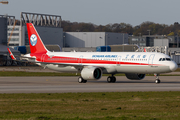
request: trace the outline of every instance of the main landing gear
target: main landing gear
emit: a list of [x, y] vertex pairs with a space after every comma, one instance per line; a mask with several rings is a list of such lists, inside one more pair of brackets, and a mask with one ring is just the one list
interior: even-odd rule
[[160, 81], [158, 76], [160, 76], [158, 74], [154, 74], [154, 75], [156, 78], [155, 83], [157, 84], [161, 82], [162, 81]]
[[107, 82], [110, 83], [115, 83], [116, 81], [116, 76], [115, 78], [112, 74], [112, 76], [110, 76], [107, 78]]
[[79, 83], [86, 83], [88, 81], [86, 80], [85, 80], [81, 77], [79, 77], [78, 80]]

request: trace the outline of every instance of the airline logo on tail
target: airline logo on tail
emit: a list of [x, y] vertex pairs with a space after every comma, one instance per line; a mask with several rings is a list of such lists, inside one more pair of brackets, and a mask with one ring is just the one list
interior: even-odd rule
[[33, 24], [31, 23], [26, 23], [27, 27], [28, 34], [29, 42], [31, 53], [40, 53], [44, 54], [47, 53], [48, 50], [47, 50], [42, 41]]
[[32, 34], [30, 38], [30, 42], [32, 46], [35, 46], [37, 42], [37, 36], [34, 34]]

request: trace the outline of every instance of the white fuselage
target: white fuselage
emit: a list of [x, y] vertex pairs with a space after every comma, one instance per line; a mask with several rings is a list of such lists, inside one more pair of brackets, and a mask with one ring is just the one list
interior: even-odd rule
[[[151, 52], [47, 52], [47, 54], [43, 56], [41, 56], [41, 62], [46, 62], [43, 64], [39, 64], [45, 67], [62, 72], [76, 72], [80, 70], [81, 66], [93, 66], [101, 68], [103, 68], [103, 73], [111, 73], [109, 74], [116, 73], [137, 73], [141, 74], [154, 73], [162, 73], [171, 72], [177, 69], [177, 64], [173, 61], [171, 60], [169, 56], [161, 53]], [[47, 63], [53, 63], [53, 64], [45, 64]], [[55, 62], [58, 65], [54, 65]], [[162, 58], [161, 62], [160, 58]], [[59, 66], [58, 64], [59, 62], [60, 64]]]

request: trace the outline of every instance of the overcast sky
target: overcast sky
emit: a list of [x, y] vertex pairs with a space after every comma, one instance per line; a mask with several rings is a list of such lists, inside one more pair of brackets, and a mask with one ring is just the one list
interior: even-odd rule
[[143, 22], [148, 21], [149, 21], [162, 24], [167, 24], [169, 25], [174, 23], [175, 22], [179, 22], [180, 24], [180, 0], [7, 0], [9, 1], [9, 5], [0, 4], [0, 15], [6, 15], [4, 14], [12, 15], [16, 17], [16, 19], [20, 19], [20, 12], [26, 12], [46, 14], [59, 15], [61, 16], [63, 20], [68, 20], [72, 22], [80, 22], [93, 23], [97, 25], [105, 25], [111, 23], [128, 23], [134, 26], [139, 25]]

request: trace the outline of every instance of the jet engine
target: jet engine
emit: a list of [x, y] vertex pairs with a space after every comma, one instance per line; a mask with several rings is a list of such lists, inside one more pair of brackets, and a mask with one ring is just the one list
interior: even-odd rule
[[102, 70], [100, 68], [94, 67], [86, 67], [82, 69], [81, 73], [81, 77], [86, 80], [97, 80], [101, 78], [102, 74]]
[[144, 79], [145, 75], [146, 74], [136, 74], [128, 73], [126, 74], [125, 74], [128, 79], [133, 80], [140, 80]]

